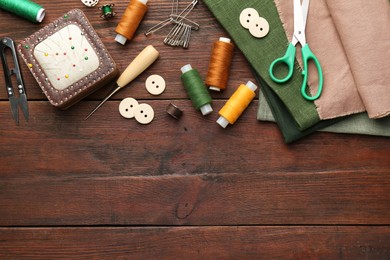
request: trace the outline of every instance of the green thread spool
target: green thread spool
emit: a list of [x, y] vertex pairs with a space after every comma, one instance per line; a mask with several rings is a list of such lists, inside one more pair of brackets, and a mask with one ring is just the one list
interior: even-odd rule
[[40, 5], [28, 0], [0, 0], [0, 8], [17, 15], [26, 19], [32, 22], [36, 22], [41, 23], [45, 15], [45, 9], [41, 6]]
[[116, 14], [117, 13], [113, 12], [113, 7], [116, 5], [114, 4], [108, 4], [104, 5], [99, 8], [102, 12], [102, 13], [101, 17], [106, 19], [114, 17]]
[[201, 111], [202, 115], [206, 115], [210, 114], [213, 110], [210, 104], [212, 99], [199, 73], [196, 69], [192, 69], [191, 65], [189, 64], [182, 67], [181, 70], [182, 72], [181, 79], [188, 94], [191, 100], [193, 105], [196, 109]]

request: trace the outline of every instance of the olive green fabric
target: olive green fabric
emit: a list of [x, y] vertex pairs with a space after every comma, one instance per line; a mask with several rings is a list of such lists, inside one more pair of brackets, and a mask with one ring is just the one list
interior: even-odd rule
[[[328, 126], [318, 131], [338, 133], [355, 134], [382, 136], [390, 137], [390, 117], [383, 118], [379, 119], [370, 119], [367, 113], [358, 113], [350, 116], [341, 121], [329, 126]], [[263, 93], [263, 91], [259, 91], [259, 112], [256, 118], [261, 121], [266, 121], [275, 122], [275, 119], [273, 115], [270, 107], [267, 102], [266, 98]]]
[[[304, 130], [300, 130], [295, 123], [293, 118], [283, 103], [275, 93], [271, 89], [253, 69], [253, 73], [257, 81], [261, 87], [261, 91], [265, 96], [267, 101], [270, 105], [270, 107], [272, 114], [276, 121], [286, 143], [290, 143], [310, 134], [316, 131], [342, 120], [342, 117], [328, 120], [323, 120], [316, 124], [311, 127]], [[257, 117], [259, 118], [260, 109], [263, 107], [259, 106], [259, 112]]]
[[[321, 122], [314, 103], [306, 100], [301, 95], [300, 90], [302, 82], [302, 76], [297, 61], [292, 78], [286, 84], [278, 84], [272, 81], [267, 72], [272, 61], [284, 54], [289, 43], [280, 20], [274, 1], [270, 0], [266, 0], [262, 1], [254, 0], [239, 1], [235, 0], [202, 0], [213, 14], [233, 39], [237, 47], [240, 49], [254, 69], [281, 101], [289, 112], [293, 120], [292, 124], [296, 124], [297, 131], [308, 129], [319, 122]], [[268, 22], [270, 27], [269, 33], [266, 37], [259, 39], [252, 36], [249, 31], [241, 26], [239, 19], [240, 14], [244, 9], [249, 7], [256, 9], [261, 17], [265, 18]], [[285, 68], [278, 67], [274, 74], [278, 75], [285, 74]]]

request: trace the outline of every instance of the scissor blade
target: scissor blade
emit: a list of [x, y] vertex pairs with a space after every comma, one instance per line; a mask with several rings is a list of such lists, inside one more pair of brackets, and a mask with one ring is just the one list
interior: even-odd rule
[[29, 118], [29, 114], [27, 98], [26, 94], [21, 94], [19, 97], [19, 104], [23, 113], [23, 114], [25, 118], [27, 122]]
[[305, 36], [305, 28], [304, 24], [302, 8], [300, 0], [294, 0], [294, 36], [300, 43], [303, 47], [306, 43]]
[[16, 123], [16, 125], [19, 125], [18, 108], [18, 102], [16, 98], [14, 97], [16, 96], [11, 96], [13, 97], [9, 97], [10, 104], [11, 108], [12, 115]]

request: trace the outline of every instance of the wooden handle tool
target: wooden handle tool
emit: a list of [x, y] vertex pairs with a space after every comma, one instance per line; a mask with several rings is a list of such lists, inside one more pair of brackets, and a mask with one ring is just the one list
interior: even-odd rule
[[111, 97], [117, 92], [131, 82], [151, 65], [153, 64], [155, 60], [159, 57], [159, 53], [152, 45], [148, 45], [150, 46], [145, 47], [128, 66], [125, 70], [120, 76], [116, 82], [117, 88], [113, 91], [84, 119], [86, 120], [95, 112]]

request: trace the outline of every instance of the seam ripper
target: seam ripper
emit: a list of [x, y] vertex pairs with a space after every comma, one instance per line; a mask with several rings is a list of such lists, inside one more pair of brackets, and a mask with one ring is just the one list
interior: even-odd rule
[[159, 52], [151, 45], [145, 47], [128, 66], [125, 70], [120, 76], [116, 82], [117, 87], [91, 112], [85, 119], [86, 121], [94, 113], [111, 97], [117, 92], [121, 89], [127, 85], [137, 77], [151, 65], [154, 63], [159, 56]]
[[[11, 38], [5, 37], [0, 40], [0, 51], [1, 57], [4, 73], [6, 84], [6, 88], [11, 108], [12, 115], [17, 125], [19, 124], [18, 105], [20, 107], [27, 122], [29, 115], [28, 107], [27, 98], [23, 81], [15, 49], [14, 41]], [[14, 68], [10, 68], [7, 62], [6, 53], [7, 48], [11, 49], [13, 60], [13, 64]], [[12, 74], [16, 76], [17, 89], [18, 97], [15, 93], [12, 82], [11, 78]]]

